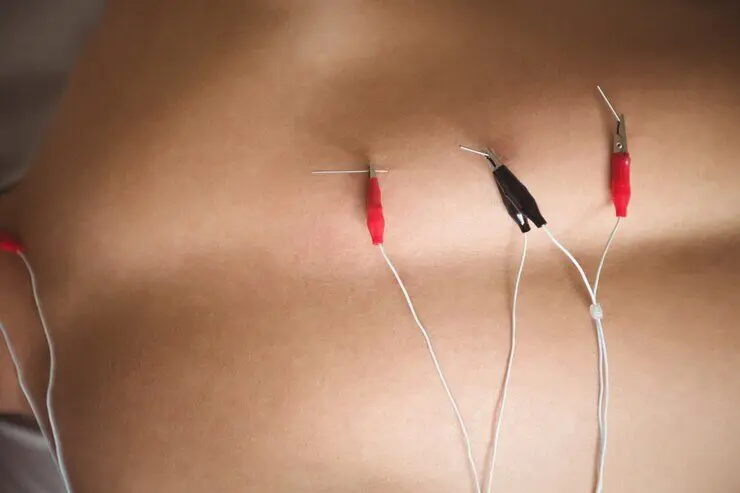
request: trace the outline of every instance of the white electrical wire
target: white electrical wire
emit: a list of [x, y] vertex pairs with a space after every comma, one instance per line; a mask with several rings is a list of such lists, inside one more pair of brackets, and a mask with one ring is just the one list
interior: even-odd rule
[[465, 443], [467, 451], [467, 457], [472, 474], [475, 482], [476, 493], [481, 493], [481, 488], [477, 470], [473, 455], [471, 442], [459, 408], [446, 380], [435, 352], [429, 334], [421, 322], [417, 314], [410, 296], [398, 272], [387, 255], [382, 244], [377, 245], [383, 257], [396, 280], [404, 296], [410, 312], [422, 335], [435, 368], [455, 415]]
[[[606, 343], [603, 331], [603, 327], [601, 319], [596, 319], [597, 334], [600, 339], [601, 353], [601, 375], [603, 380], [603, 384], [599, 402], [601, 426], [601, 443], [598, 468], [596, 492], [599, 493], [603, 490], [603, 479], [605, 464], [607, 446], [608, 426], [607, 428], [608, 418], [609, 386], [609, 370]], [[609, 249], [619, 229], [621, 218], [617, 217], [615, 224], [608, 238], [601, 256], [597, 271], [593, 288], [594, 296], [597, 295], [601, 275]]]
[[600, 423], [600, 432], [601, 436], [600, 441], [599, 453], [597, 473], [597, 483], [595, 489], [595, 493], [601, 493], [603, 489], [603, 481], [607, 446], [608, 426], [607, 416], [608, 412], [609, 390], [609, 372], [607, 351], [602, 322], [601, 319], [596, 319], [595, 322], [600, 345], [600, 374], [601, 378], [600, 395], [600, 399], [598, 404]]
[[546, 233], [557, 247], [563, 252], [577, 269], [583, 280], [592, 302], [591, 313], [595, 323], [599, 356], [599, 367], [598, 371], [599, 381], [599, 390], [597, 407], [599, 434], [599, 448], [597, 472], [597, 481], [595, 487], [595, 493], [601, 493], [603, 489], [603, 480], [607, 447], [608, 429], [607, 425], [609, 393], [609, 372], [607, 346], [604, 334], [601, 309], [596, 297], [598, 290], [601, 274], [607, 254], [620, 225], [620, 217], [616, 222], [609, 237], [602, 254], [593, 286], [592, 288], [583, 269], [574, 257], [553, 235], [547, 226], [542, 227]]
[[507, 361], [503, 386], [497, 410], [497, 417], [494, 434], [492, 440], [492, 452], [489, 467], [489, 472], [487, 485], [486, 489], [487, 493], [491, 493], [492, 489], [493, 476], [498, 447], [500, 432], [502, 427], [504, 412], [510, 384], [511, 374], [516, 347], [516, 337], [517, 333], [516, 322], [516, 314], [519, 290], [520, 283], [526, 259], [528, 240], [527, 234], [524, 234], [524, 239], [521, 258], [514, 287], [511, 316], [511, 336], [510, 349]]
[[46, 340], [49, 352], [49, 376], [46, 394], [46, 405], [53, 441], [53, 445], [46, 437], [50, 447], [56, 451], [56, 460], [63, 484], [67, 493], [72, 493], [72, 489], [71, 485], [63, 458], [62, 445], [59, 435], [58, 428], [53, 410], [53, 389], [55, 381], [56, 367], [56, 362], [54, 346], [52, 336], [45, 318], [38, 290], [38, 286], [35, 273], [28, 259], [22, 251], [17, 253], [23, 262], [28, 272], [30, 278], [33, 296], [39, 318]]
[[595, 296], [587, 277], [582, 267], [574, 257], [553, 235], [547, 226], [543, 226], [542, 230], [543, 229], [555, 245], [568, 257], [571, 262], [576, 268], [581, 276], [590, 298], [595, 305], [596, 301]]
[[607, 254], [614, 239], [619, 228], [621, 221], [621, 217], [618, 217], [612, 230], [605, 245], [598, 267], [593, 288], [594, 296], [597, 294], [599, 285], [600, 278]]
[[[604, 363], [606, 355], [606, 344], [603, 335], [603, 328], [600, 323], [596, 324], [597, 342], [599, 353], [598, 371], [599, 385], [598, 393], [597, 414], [600, 439], [599, 454], [599, 470], [603, 469], [602, 463], [605, 456], [605, 427], [603, 407], [605, 389], [608, 387], [608, 382], [605, 378]], [[571, 253], [556, 239], [547, 226], [542, 227], [553, 242], [568, 258], [578, 271], [583, 281], [593, 305], [597, 305], [596, 296], [582, 267]], [[597, 486], [596, 493], [600, 492], [601, 474], [597, 474]]]
[[41, 433], [49, 448], [49, 451], [56, 464], [57, 458], [51, 445], [51, 441], [43, 418], [36, 402], [25, 380], [20, 359], [16, 353], [11, 341], [10, 337], [2, 321], [0, 321], [0, 332], [4, 340], [14, 366], [20, 388], [28, 403], [32, 413], [39, 427]]

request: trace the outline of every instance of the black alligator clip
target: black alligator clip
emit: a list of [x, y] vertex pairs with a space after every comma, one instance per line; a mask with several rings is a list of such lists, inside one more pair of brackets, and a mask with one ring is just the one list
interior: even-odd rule
[[478, 154], [486, 158], [508, 213], [523, 233], [530, 231], [530, 221], [539, 228], [545, 225], [546, 221], [539, 210], [536, 201], [528, 190], [504, 164], [502, 159], [492, 150], [481, 151], [461, 146], [461, 149]]

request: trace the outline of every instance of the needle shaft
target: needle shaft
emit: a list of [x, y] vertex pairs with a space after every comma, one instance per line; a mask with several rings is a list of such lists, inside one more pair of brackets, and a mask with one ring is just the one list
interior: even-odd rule
[[490, 157], [488, 153], [460, 145], [460, 149], [469, 152], [477, 154], [486, 157]]
[[[370, 172], [369, 168], [364, 170], [326, 170], [312, 171], [311, 174], [320, 175], [343, 174], [366, 174]], [[381, 169], [375, 169], [374, 171], [377, 173], [387, 173], [389, 170]]]
[[600, 86], [601, 85], [597, 85], [597, 88], [600, 94], [608, 106], [610, 110], [618, 123], [622, 120], [621, 119], [611, 102], [603, 90]]

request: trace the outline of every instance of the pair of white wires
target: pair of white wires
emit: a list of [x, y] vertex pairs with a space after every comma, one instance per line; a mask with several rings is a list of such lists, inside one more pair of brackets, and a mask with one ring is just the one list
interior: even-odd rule
[[53, 340], [41, 304], [36, 276], [30, 262], [23, 252], [16, 252], [24, 264], [30, 278], [34, 301], [47, 344], [49, 355], [49, 368], [48, 383], [45, 397], [46, 407], [51, 435], [47, 429], [43, 416], [36, 401], [28, 387], [20, 360], [14, 348], [9, 335], [4, 325], [0, 321], [0, 331], [7, 347], [17, 375], [19, 385], [39, 426], [41, 433], [48, 445], [50, 453], [59, 471], [61, 479], [67, 493], [73, 492], [66, 467], [63, 458], [62, 447], [58, 427], [53, 409], [53, 390], [55, 382], [56, 366], [56, 361]]
[[[589, 295], [591, 302], [590, 313], [595, 322], [599, 360], [598, 375], [599, 381], [597, 411], [599, 434], [599, 450], [596, 475], [595, 493], [602, 493], [608, 433], [609, 370], [607, 348], [602, 321], [603, 311], [597, 300], [599, 283], [608, 252], [619, 228], [620, 222], [618, 218], [610, 234], [601, 256], [593, 286], [589, 282], [584, 270], [572, 254], [556, 239], [547, 226], [542, 227], [550, 239], [566, 256], [579, 272]], [[510, 348], [507, 360], [503, 384], [496, 410], [496, 418], [492, 440], [492, 449], [488, 471], [488, 479], [486, 483], [486, 492], [491, 493], [492, 489], [494, 469], [506, 403], [509, 391], [517, 339], [517, 306], [523, 269], [526, 261], [528, 238], [524, 233], [522, 253], [516, 277], [512, 302], [510, 332]], [[437, 374], [452, 408], [465, 443], [468, 463], [474, 482], [476, 493], [482, 493], [481, 483], [476, 467], [470, 438], [458, 405], [447, 382], [433, 346], [428, 332], [420, 320], [407, 289], [394, 265], [380, 244], [380, 252], [400, 287], [412, 316], [423, 337]]]
[[[394, 265], [386, 253], [381, 243], [379, 249], [384, 259], [395, 278], [403, 294], [411, 314], [421, 333], [435, 368], [438, 377], [444, 389], [454, 413], [465, 444], [469, 468], [474, 481], [476, 493], [482, 493], [481, 481], [475, 463], [470, 437], [459, 408], [445, 377], [430, 338], [428, 332], [420, 320], [407, 289]], [[498, 401], [496, 413], [496, 420], [493, 433], [491, 459], [490, 457], [488, 480], [486, 484], [486, 492], [491, 493], [492, 489], [493, 472], [498, 448], [498, 444], [511, 377], [511, 373], [516, 347], [516, 312], [520, 283], [527, 253], [527, 235], [524, 234], [522, 253], [514, 288], [511, 316], [511, 340], [502, 389]]]
[[602, 252], [594, 282], [592, 287], [582, 267], [571, 253], [556, 239], [547, 226], [543, 227], [546, 233], [552, 241], [566, 256], [578, 271], [583, 281], [591, 301], [590, 312], [595, 324], [597, 340], [599, 365], [598, 370], [599, 386], [597, 408], [597, 413], [599, 433], [599, 450], [597, 461], [595, 493], [601, 493], [603, 489], [604, 474], [608, 435], [608, 409], [610, 385], [609, 380], [609, 369], [607, 347], [603, 325], [603, 311], [597, 297], [600, 279], [608, 252], [620, 226], [620, 218], [618, 217]]

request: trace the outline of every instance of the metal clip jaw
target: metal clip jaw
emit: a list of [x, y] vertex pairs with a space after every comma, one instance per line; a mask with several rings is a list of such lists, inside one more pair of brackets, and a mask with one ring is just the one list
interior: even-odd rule
[[504, 165], [503, 159], [490, 148], [485, 148], [485, 157], [489, 164], [490, 169], [495, 172], [499, 167]]
[[614, 136], [613, 149], [613, 153], [628, 153], [627, 140], [626, 127], [626, 123], [625, 116], [622, 114], [619, 115], [619, 120], [617, 123], [616, 131]]

